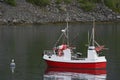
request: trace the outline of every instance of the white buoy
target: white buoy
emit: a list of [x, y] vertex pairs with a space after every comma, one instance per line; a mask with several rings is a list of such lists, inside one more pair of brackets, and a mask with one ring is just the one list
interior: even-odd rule
[[15, 67], [15, 63], [14, 59], [12, 59], [10, 65], [10, 66], [12, 73], [14, 73]]
[[62, 33], [65, 33], [67, 31], [64, 29], [60, 31], [64, 32]]

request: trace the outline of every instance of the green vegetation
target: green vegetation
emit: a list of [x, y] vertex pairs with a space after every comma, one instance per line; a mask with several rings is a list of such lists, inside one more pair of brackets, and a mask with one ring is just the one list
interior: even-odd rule
[[[76, 0], [80, 6], [84, 11], [91, 11], [92, 10], [96, 7], [96, 3], [100, 3], [104, 4], [114, 11], [117, 12], [119, 12], [120, 14], [120, 0]], [[35, 5], [43, 7], [49, 5], [51, 2], [51, 0], [26, 0], [26, 1]], [[55, 3], [58, 4], [59, 4], [63, 3], [68, 4], [72, 3], [72, 0], [55, 0]], [[5, 2], [6, 3], [12, 6], [16, 6], [16, 0], [4, 0]]]
[[72, 0], [64, 0], [65, 3], [68, 4], [72, 2]]
[[94, 3], [100, 3], [104, 0], [84, 0], [87, 1]]
[[5, 0], [5, 4], [6, 3], [12, 6], [16, 6], [16, 0]]
[[83, 10], [88, 11], [93, 10], [95, 7], [96, 0], [77, 0], [80, 5], [80, 6]]
[[42, 6], [40, 7], [45, 6], [46, 6], [50, 4], [50, 0], [26, 0], [26, 1], [36, 5], [38, 6]]
[[56, 0], [56, 4], [61, 4], [63, 1], [65, 4], [69, 4], [73, 1], [71, 0]]
[[112, 9], [113, 11], [118, 12], [120, 13], [120, 0], [105, 0], [105, 5]]
[[97, 3], [101, 3], [104, 4], [114, 11], [117, 12], [119, 12], [120, 14], [120, 0], [77, 0], [80, 5], [81, 8], [86, 11], [89, 11], [95, 8], [95, 4]]
[[63, 0], [56, 0], [56, 4], [61, 4]]

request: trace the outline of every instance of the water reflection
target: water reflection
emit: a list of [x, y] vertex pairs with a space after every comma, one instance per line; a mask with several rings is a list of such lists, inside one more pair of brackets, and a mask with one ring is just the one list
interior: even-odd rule
[[44, 80], [106, 80], [106, 70], [85, 70], [71, 69], [56, 68], [47, 68], [47, 69], [44, 75]]

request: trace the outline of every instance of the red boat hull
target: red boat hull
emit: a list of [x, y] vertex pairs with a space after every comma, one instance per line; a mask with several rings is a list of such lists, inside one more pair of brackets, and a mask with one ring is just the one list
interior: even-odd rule
[[90, 63], [72, 63], [68, 62], [70, 63], [66, 62], [58, 62], [46, 60], [48, 67], [62, 68], [77, 68], [81, 69], [79, 68], [84, 69], [106, 69], [106, 62], [102, 62]]

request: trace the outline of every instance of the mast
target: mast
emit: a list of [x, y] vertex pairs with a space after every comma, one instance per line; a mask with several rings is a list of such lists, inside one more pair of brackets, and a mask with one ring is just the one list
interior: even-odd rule
[[89, 30], [88, 33], [88, 47], [90, 45], [89, 34]]
[[66, 33], [67, 41], [67, 45], [69, 45], [69, 28], [68, 21], [69, 19], [67, 14], [67, 19], [66, 20], [67, 24]]
[[[69, 32], [68, 28], [69, 30], [68, 26], [69, 28], [68, 23], [68, 21], [69, 19], [67, 15], [66, 22], [67, 23], [65, 29], [62, 29], [61, 32], [62, 32], [61, 36], [60, 36], [55, 44], [55, 47], [60, 40], [62, 38], [66, 39], [66, 42], [65, 42], [69, 47]], [[63, 40], [63, 42], [64, 42], [64, 41]]]
[[93, 19], [93, 24], [92, 35], [92, 39], [93, 37], [92, 42], [92, 46], [94, 46], [95, 38], [94, 33], [95, 35], [95, 19]]

